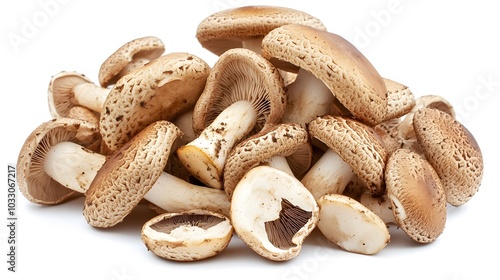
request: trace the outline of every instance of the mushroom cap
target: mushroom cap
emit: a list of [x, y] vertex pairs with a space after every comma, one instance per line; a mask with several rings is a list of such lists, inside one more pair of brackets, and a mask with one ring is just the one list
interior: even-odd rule
[[73, 102], [74, 97], [73, 88], [78, 85], [87, 83], [94, 84], [90, 79], [83, 74], [73, 71], [61, 71], [51, 77], [50, 82], [48, 88], [48, 105], [50, 114], [54, 118], [67, 117], [70, 109], [76, 105]]
[[235, 188], [231, 201], [231, 219], [235, 231], [241, 240], [262, 257], [275, 261], [283, 261], [291, 259], [299, 254], [304, 240], [315, 228], [318, 218], [319, 209], [315, 199], [299, 180], [285, 172], [268, 166], [257, 166], [246, 173]]
[[356, 118], [372, 126], [384, 121], [387, 110], [387, 89], [382, 77], [368, 60], [356, 47], [339, 35], [307, 26], [295, 24], [280, 26], [268, 33], [262, 41], [262, 55], [273, 63], [278, 68], [289, 71], [296, 71], [301, 68], [309, 72], [322, 81], [333, 94], [352, 114]]
[[195, 105], [193, 113], [193, 131], [198, 135], [226, 108], [237, 101], [246, 100], [252, 103], [258, 114], [258, 119], [254, 130], [259, 131], [268, 125], [277, 124], [284, 112], [286, 104], [286, 94], [282, 78], [276, 68], [268, 61], [258, 54], [250, 50], [241, 48], [227, 50], [223, 55], [221, 55], [213, 67], [207, 79], [205, 88]]
[[384, 121], [387, 121], [392, 119], [399, 118], [403, 116], [412, 110], [416, 103], [415, 97], [411, 90], [407, 86], [390, 79], [383, 78], [387, 89], [387, 112]]
[[137, 134], [127, 143], [108, 157], [92, 182], [86, 194], [83, 214], [90, 225], [97, 227], [112, 227], [123, 220], [143, 198], [156, 182], [165, 167], [171, 152], [171, 148], [175, 140], [183, 134], [174, 124], [164, 120], [152, 123]]
[[271, 6], [246, 6], [236, 8], [223, 10], [213, 14], [201, 21], [197, 28], [196, 37], [202, 46], [216, 55], [220, 55], [229, 49], [242, 47], [242, 41], [246, 39], [252, 39], [262, 37], [275, 28], [284, 25], [294, 23], [311, 26], [319, 29], [326, 30], [326, 28], [320, 20], [302, 11], [296, 10], [290, 8]]
[[185, 111], [192, 110], [204, 88], [210, 68], [207, 63], [197, 56], [187, 53], [169, 53], [135, 70], [119, 79], [108, 95], [100, 115], [100, 131], [105, 145], [106, 153], [115, 151], [148, 125], [159, 120], [172, 120]]
[[425, 158], [414, 152], [407, 149], [398, 149], [389, 157], [386, 168], [386, 182], [387, 196], [390, 200], [395, 221], [412, 239], [420, 243], [429, 243], [435, 240], [440, 236], [444, 229], [446, 221], [446, 197], [443, 186], [439, 177], [434, 169]]
[[454, 206], [461, 206], [470, 200], [478, 190], [481, 184], [484, 166], [482, 153], [476, 140], [470, 131], [463, 125], [448, 114], [443, 111], [437, 109], [424, 107], [415, 112], [413, 119], [413, 125], [416, 137], [426, 158], [435, 169], [441, 180], [445, 190], [448, 203]]
[[41, 124], [32, 131], [23, 144], [20, 151], [17, 162], [17, 175], [18, 185], [21, 192], [30, 202], [45, 205], [53, 205], [61, 203], [78, 194], [76, 192], [64, 186], [57, 182], [44, 172], [43, 165], [46, 153], [50, 147], [61, 142], [68, 141], [81, 145], [82, 147], [97, 150], [100, 145], [100, 136], [98, 127], [82, 120], [66, 118], [57, 118]]
[[119, 48], [106, 59], [101, 65], [98, 76], [99, 82], [102, 87], [107, 87], [115, 83], [119, 78], [128, 73], [123, 73], [124, 69], [135, 61], [144, 59], [147, 61], [153, 60], [159, 57], [164, 53], [165, 49], [163, 42], [158, 38], [154, 36], [147, 36], [145, 37], [137, 38], [126, 43]]
[[97, 128], [99, 125], [99, 117], [97, 113], [87, 108], [82, 106], [77, 105], [69, 109], [67, 116], [67, 118], [79, 119], [90, 123], [96, 126]]
[[373, 212], [356, 200], [347, 196], [339, 194], [325, 194], [318, 199], [318, 204], [320, 209], [319, 214], [318, 228], [325, 237], [346, 251], [363, 254], [372, 255], [377, 253], [387, 246], [390, 240], [390, 235], [386, 225], [382, 219]]
[[306, 172], [310, 165], [312, 160], [312, 148], [307, 130], [303, 127], [297, 124], [285, 123], [287, 124], [279, 124], [268, 128], [242, 141], [233, 148], [228, 156], [224, 169], [224, 189], [230, 198], [237, 184], [247, 171], [267, 161], [272, 157], [277, 156], [284, 156], [295, 175], [297, 177]]
[[217, 255], [227, 247], [232, 237], [233, 232], [233, 228], [228, 217], [221, 214], [204, 210], [193, 210], [179, 213], [167, 213], [161, 214], [147, 221], [142, 227], [141, 238], [148, 249], [158, 256], [167, 259], [177, 261], [193, 261], [205, 259]]
[[382, 139], [378, 135], [373, 128], [365, 124], [355, 120], [338, 116], [325, 115], [315, 119], [308, 124], [308, 129], [310, 136], [322, 142], [339, 155], [340, 158], [350, 165], [353, 171], [375, 196], [384, 192], [384, 169], [388, 154]]

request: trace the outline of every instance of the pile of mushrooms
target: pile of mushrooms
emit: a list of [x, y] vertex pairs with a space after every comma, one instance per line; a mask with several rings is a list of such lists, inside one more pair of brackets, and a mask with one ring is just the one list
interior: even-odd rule
[[142, 226], [142, 240], [149, 251], [163, 258], [178, 261], [194, 261], [216, 256], [227, 247], [235, 234], [261, 257], [276, 261], [286, 261], [298, 256], [305, 239], [317, 228], [326, 238], [348, 252], [370, 255], [380, 252], [390, 241], [388, 224], [395, 224], [417, 243], [431, 243], [445, 230], [447, 204], [457, 207], [469, 201], [479, 189], [483, 173], [483, 161], [481, 151], [474, 137], [455, 117], [453, 106], [442, 97], [434, 95], [416, 97], [407, 86], [382, 76], [358, 49], [342, 37], [327, 30], [320, 20], [304, 12], [282, 7], [248, 6], [218, 12], [207, 17], [198, 26], [196, 37], [201, 45], [219, 57], [213, 66], [192, 53], [167, 53], [160, 39], [153, 36], [138, 38], [126, 43], [104, 61], [99, 69], [99, 85], [81, 73], [64, 71], [53, 75], [48, 88], [49, 110], [53, 119], [42, 123], [31, 132], [21, 149], [17, 163], [19, 189], [30, 202], [45, 205], [57, 205], [77, 196], [84, 196], [83, 215], [89, 225], [107, 229], [121, 222], [140, 203], [146, 201], [159, 214]]

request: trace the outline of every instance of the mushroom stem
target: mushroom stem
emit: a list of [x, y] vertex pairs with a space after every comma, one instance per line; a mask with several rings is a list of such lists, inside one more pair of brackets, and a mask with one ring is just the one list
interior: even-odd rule
[[394, 217], [391, 204], [386, 194], [380, 197], [375, 197], [369, 192], [364, 192], [361, 196], [359, 201], [363, 205], [369, 209], [378, 216], [387, 224], [392, 223], [396, 223]]
[[218, 189], [222, 189], [222, 172], [226, 161], [227, 155], [235, 144], [245, 137], [256, 125], [258, 116], [251, 102], [247, 101], [237, 101], [222, 111], [212, 123], [204, 129], [198, 137], [189, 143], [177, 149], [177, 154], [179, 158], [188, 171], [207, 186]]
[[354, 176], [354, 173], [351, 167], [345, 161], [341, 159], [339, 155], [329, 148], [305, 175], [301, 181], [304, 185], [313, 195], [317, 199], [326, 194], [342, 194], [345, 188]]
[[[230, 203], [225, 191], [207, 188], [189, 183], [170, 174], [163, 172], [159, 178], [144, 198], [150, 202], [163, 209], [170, 212], [179, 212], [197, 209], [203, 209], [222, 213], [228, 215]], [[99, 170], [106, 160], [106, 156], [88, 150], [77, 144], [70, 142], [62, 142], [53, 146], [47, 151], [43, 166], [44, 170], [49, 176], [62, 185], [80, 193], [85, 193], [89, 188], [91, 183]]]
[[261, 49], [261, 45], [263, 37], [258, 37], [256, 38], [250, 39], [246, 39], [242, 41], [242, 46], [243, 48], [251, 50], [259, 54], [263, 53], [262, 52]]
[[283, 171], [292, 176], [296, 176], [295, 175], [291, 169], [286, 159], [286, 157], [282, 156], [273, 156], [268, 160], [266, 165], [280, 170]]
[[85, 107], [93, 111], [100, 113], [103, 107], [103, 105], [111, 89], [101, 87], [91, 83], [81, 83], [83, 84], [76, 85], [73, 89], [74, 99], [74, 103], [81, 106]]
[[287, 97], [287, 102], [286, 109], [283, 116], [282, 122], [286, 122], [302, 124], [308, 123], [313, 119], [319, 116], [329, 113], [332, 105], [335, 100], [335, 97], [322, 81], [304, 69], [300, 69], [296, 77], [295, 81], [288, 86]]

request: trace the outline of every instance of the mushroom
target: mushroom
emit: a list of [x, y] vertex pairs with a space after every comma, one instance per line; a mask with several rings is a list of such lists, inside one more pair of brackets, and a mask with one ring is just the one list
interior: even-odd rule
[[195, 106], [193, 113], [193, 129], [197, 138], [176, 150], [178, 157], [191, 174], [207, 186], [218, 189], [222, 188], [222, 174], [227, 155], [233, 146], [249, 135], [254, 134], [266, 127], [278, 123], [284, 111], [286, 103], [286, 97], [282, 78], [270, 62], [254, 52], [246, 49], [239, 48], [226, 51], [214, 65], [207, 79], [206, 86]]
[[197, 56], [187, 53], [170, 53], [160, 57], [120, 78], [111, 90], [101, 111], [100, 118], [100, 132], [103, 138], [103, 153], [107, 154], [117, 150], [136, 134], [148, 125], [159, 120], [172, 120], [186, 111], [192, 110], [204, 87], [210, 68], [207, 63]]
[[169, 260], [180, 261], [195, 261], [205, 259], [217, 255], [227, 247], [232, 237], [233, 231], [229, 218], [219, 213], [202, 210], [193, 210], [179, 213], [164, 213], [152, 218], [143, 225], [141, 233], [141, 238], [148, 249], [158, 256]]
[[390, 201], [388, 197], [387, 198], [387, 193], [375, 197], [368, 191], [363, 192], [359, 198], [359, 202], [363, 205], [382, 219], [385, 224], [396, 223], [392, 209], [393, 209]]
[[336, 99], [357, 119], [371, 126], [375, 125], [383, 121], [386, 115], [387, 107], [387, 90], [383, 79], [364, 55], [349, 42], [339, 35], [307, 26], [295, 24], [290, 24], [276, 28], [268, 33], [262, 40], [262, 55], [273, 63], [277, 68], [289, 71], [297, 71], [296, 80], [288, 86], [287, 96], [288, 100], [286, 110], [282, 121], [303, 124], [307, 123], [316, 117], [329, 113]]
[[100, 85], [105, 88], [116, 83], [118, 79], [135, 69], [140, 67], [159, 57], [164, 53], [165, 49], [163, 42], [158, 37], [152, 36], [147, 36], [145, 37], [137, 38], [126, 43], [120, 47], [107, 58], [100, 66], [98, 77]]
[[309, 189], [316, 199], [319, 199], [322, 195], [335, 193], [342, 194], [346, 186], [352, 179], [355, 174], [375, 196], [384, 192], [384, 169], [387, 156], [387, 152], [382, 141], [371, 127], [365, 124], [355, 120], [338, 116], [326, 115], [315, 119], [308, 124], [308, 129], [310, 136], [320, 141], [328, 146], [327, 150], [313, 166], [309, 170], [302, 179], [301, 182]]
[[383, 79], [387, 89], [387, 110], [386, 115], [383, 121], [386, 121], [399, 118], [407, 114], [415, 107], [416, 103], [415, 97], [411, 90], [407, 86], [390, 79], [384, 78]]
[[70, 118], [82, 120], [90, 123], [96, 126], [97, 128], [99, 125], [99, 118], [97, 114], [89, 109], [85, 107], [76, 105], [69, 109], [67, 116], [67, 118]]
[[296, 124], [285, 123], [287, 124], [279, 124], [268, 128], [240, 142], [233, 148], [228, 156], [224, 169], [223, 177], [224, 189], [229, 197], [232, 197], [234, 189], [246, 172], [259, 165], [267, 165], [282, 170], [295, 177], [299, 177], [308, 170], [312, 157], [312, 149], [308, 133], [306, 129]]
[[423, 107], [416, 111], [413, 117], [413, 125], [417, 140], [426, 158], [434, 168], [439, 176], [445, 189], [447, 202], [454, 206], [461, 206], [470, 200], [478, 191], [482, 181], [484, 164], [481, 150], [476, 140], [470, 131], [462, 124], [453, 118], [450, 114], [438, 109]]
[[391, 204], [394, 217], [396, 222], [410, 238], [420, 243], [429, 243], [434, 241], [440, 236], [444, 229], [446, 221], [446, 197], [444, 188], [438, 175], [434, 169], [425, 158], [414, 152], [407, 149], [398, 149], [388, 158], [385, 174], [387, 196]]
[[235, 232], [241, 240], [262, 257], [275, 261], [283, 261], [292, 259], [300, 253], [304, 239], [315, 229], [318, 218], [319, 209], [315, 199], [307, 189], [301, 184], [299, 180], [285, 172], [269, 166], [262, 165], [254, 168], [247, 172], [243, 178], [239, 181], [233, 193], [231, 201], [230, 216]]
[[[91, 124], [81, 120], [66, 118], [58, 118], [50, 121], [44, 122], [38, 126], [32, 131], [23, 144], [20, 151], [17, 162], [17, 175], [18, 185], [21, 192], [30, 202], [45, 205], [52, 205], [61, 203], [77, 195], [80, 191], [76, 191], [69, 188], [53, 179], [45, 170], [45, 158], [50, 148], [60, 142], [66, 142], [78, 144], [80, 148], [90, 154], [93, 152], [87, 148], [92, 148], [97, 149], [101, 140], [97, 126]], [[80, 170], [80, 174], [73, 179], [78, 182], [85, 183], [89, 183], [87, 176], [91, 176], [97, 171], [98, 167], [87, 166], [87, 168]], [[74, 159], [74, 155], [66, 154], [66, 169], [80, 165]]]
[[326, 238], [345, 250], [351, 252], [369, 255], [376, 254], [386, 247], [390, 240], [390, 235], [386, 225], [382, 219], [359, 202], [349, 197], [339, 194], [325, 194], [318, 199], [319, 210], [319, 219], [317, 227]]

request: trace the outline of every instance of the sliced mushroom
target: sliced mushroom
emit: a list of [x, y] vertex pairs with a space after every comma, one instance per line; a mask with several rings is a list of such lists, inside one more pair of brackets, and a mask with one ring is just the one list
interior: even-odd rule
[[435, 169], [441, 180], [445, 190], [448, 203], [454, 206], [461, 206], [470, 200], [478, 191], [482, 181], [484, 164], [481, 150], [476, 140], [470, 131], [466, 127], [456, 120], [449, 114], [437, 109], [424, 107], [415, 112], [413, 119], [413, 125], [416, 137], [424, 153], [426, 158]]
[[385, 83], [377, 71], [364, 55], [349, 42], [337, 34], [298, 24], [289, 24], [274, 29], [265, 36], [262, 42], [262, 55], [273, 63], [277, 68], [289, 71], [299, 71], [296, 80], [288, 86], [288, 101], [286, 111], [283, 117], [283, 122], [290, 122], [304, 124], [319, 116], [329, 113], [335, 98], [358, 119], [367, 124], [373, 126], [383, 121], [387, 111], [387, 91]]
[[206, 86], [195, 106], [193, 113], [193, 130], [198, 135], [196, 139], [177, 149], [177, 155], [192, 175], [211, 188], [222, 189], [222, 174], [228, 153], [236, 144], [249, 135], [254, 134], [266, 127], [278, 123], [284, 111], [286, 100], [286, 96], [282, 78], [274, 67], [261, 56], [250, 50], [240, 48], [229, 50], [222, 55], [214, 66], [207, 80]]
[[351, 252], [370, 255], [376, 254], [386, 247], [390, 240], [390, 235], [386, 225], [382, 219], [359, 202], [349, 197], [339, 194], [325, 194], [318, 199], [318, 204], [320, 209], [317, 227], [326, 238], [345, 250]]
[[446, 197], [444, 189], [438, 174], [425, 158], [416, 153], [406, 149], [399, 149], [389, 156], [386, 168], [385, 177], [387, 192], [387, 196], [390, 201], [395, 221], [407, 234], [411, 238], [420, 243], [429, 243], [434, 241], [440, 236], [444, 229], [446, 221]]
[[148, 249], [158, 256], [167, 259], [177, 261], [195, 261], [209, 258], [218, 254], [228, 246], [232, 237], [233, 231], [229, 218], [219, 213], [201, 210], [194, 210], [178, 213], [167, 213], [161, 214], [147, 221], [142, 228], [141, 234], [141, 238]]
[[158, 37], [152, 36], [147, 36], [145, 37], [137, 38], [126, 43], [120, 47], [114, 52], [101, 64], [98, 76], [100, 85], [103, 87], [107, 87], [116, 83], [119, 78], [159, 57], [164, 53], [165, 49], [163, 42]]
[[316, 226], [318, 218], [319, 209], [315, 199], [299, 180], [285, 172], [269, 166], [258, 166], [248, 171], [239, 182], [234, 190], [231, 202], [231, 219], [236, 235], [252, 249], [261, 256], [274, 261], [283, 261], [292, 259], [300, 253], [304, 239], [311, 233]]

